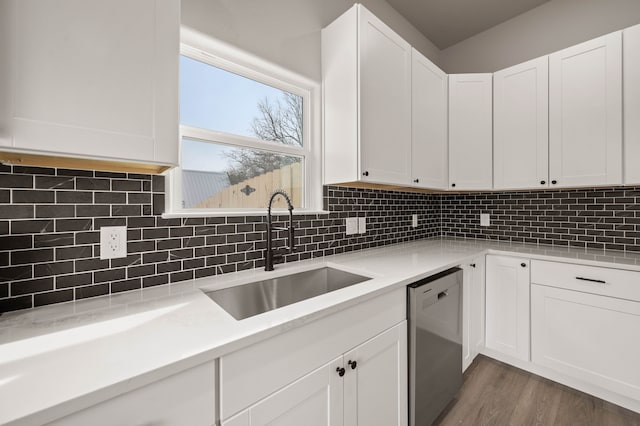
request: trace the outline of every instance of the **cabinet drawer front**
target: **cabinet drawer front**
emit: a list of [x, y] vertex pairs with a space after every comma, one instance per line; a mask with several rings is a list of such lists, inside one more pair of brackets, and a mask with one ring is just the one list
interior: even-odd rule
[[268, 339], [222, 357], [220, 362], [221, 410], [221, 419], [224, 420], [324, 364], [329, 360], [337, 357], [362, 342], [406, 319], [406, 289], [401, 288], [347, 309]]
[[532, 260], [531, 265], [531, 279], [532, 283], [545, 285], [630, 300], [640, 301], [640, 272], [564, 263]]

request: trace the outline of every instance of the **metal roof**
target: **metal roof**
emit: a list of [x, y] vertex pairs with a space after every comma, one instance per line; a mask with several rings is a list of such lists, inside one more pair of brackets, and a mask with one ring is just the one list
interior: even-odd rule
[[222, 191], [230, 186], [229, 178], [225, 172], [216, 172], [189, 170], [182, 169], [182, 186], [183, 208], [192, 208], [203, 201], [215, 194]]

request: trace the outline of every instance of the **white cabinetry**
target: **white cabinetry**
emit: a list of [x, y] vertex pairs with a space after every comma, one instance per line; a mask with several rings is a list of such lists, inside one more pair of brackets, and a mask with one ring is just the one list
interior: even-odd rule
[[439, 189], [446, 189], [448, 185], [448, 81], [447, 74], [413, 48], [412, 53], [412, 164], [412, 186]]
[[341, 426], [343, 422], [343, 387], [342, 378], [338, 375], [336, 370], [343, 367], [342, 356], [315, 370], [261, 401], [242, 413], [222, 423], [223, 426], [259, 426], [272, 425], [277, 418], [277, 424], [283, 426], [297, 426], [301, 425], [318, 426], [336, 425]]
[[550, 177], [552, 186], [572, 187], [580, 186], [622, 184], [622, 35], [619, 31], [554, 53], [549, 56], [549, 131]]
[[462, 367], [463, 371], [472, 363], [475, 358], [484, 348], [485, 322], [485, 258], [482, 256], [463, 266], [464, 275], [463, 282], [463, 363]]
[[[220, 411], [224, 426], [268, 424], [274, 417], [290, 419], [283, 424], [309, 424], [298, 420], [306, 415], [326, 420], [323, 424], [335, 424], [366, 425], [406, 424], [408, 416], [407, 405], [406, 290], [401, 288], [362, 303], [222, 357], [220, 361]], [[333, 398], [340, 399], [340, 403], [330, 404]], [[344, 410], [337, 408], [341, 405], [344, 400]], [[340, 392], [344, 386], [344, 399]], [[339, 382], [340, 390], [335, 387]]]
[[215, 423], [216, 416], [215, 409], [216, 396], [215, 391], [215, 364], [211, 361], [132, 391], [47, 424], [49, 426], [101, 426], [124, 425], [138, 426], [149, 425], [180, 426], [184, 425], [203, 426], [209, 426]]
[[499, 356], [504, 355], [511, 358], [525, 361], [529, 361], [529, 346], [530, 334], [529, 307], [530, 301], [529, 260], [514, 257], [487, 255], [486, 260], [486, 348], [492, 351]]
[[0, 100], [4, 104], [0, 109], [0, 145], [5, 152], [66, 157], [76, 157], [171, 166], [178, 163], [178, 71], [180, 8], [179, 2], [148, 0], [131, 1], [119, 0], [105, 2], [100, 0], [43, 2], [36, 0], [12, 0], [6, 3], [2, 24], [10, 32], [11, 44], [3, 47], [3, 63], [10, 64], [2, 77], [10, 82], [3, 81], [0, 85], [11, 91]]
[[356, 5], [322, 31], [322, 52], [324, 117], [325, 183], [363, 181], [379, 183], [408, 185], [411, 181], [411, 46], [360, 4]]
[[344, 377], [344, 422], [345, 426], [395, 425], [406, 426], [408, 421], [407, 410], [408, 401], [407, 391], [408, 387], [407, 366], [407, 322], [405, 321], [357, 347], [344, 355], [346, 373]]
[[548, 57], [544, 56], [494, 73], [493, 81], [494, 95], [494, 189], [516, 189], [545, 187], [549, 186], [548, 177]]
[[640, 24], [623, 30], [623, 83], [624, 91], [623, 95], [624, 103], [624, 184], [640, 184]]
[[639, 401], [640, 397], [640, 370], [637, 365], [640, 354], [640, 344], [636, 337], [640, 328], [640, 293], [637, 289], [640, 273], [559, 263], [533, 261], [531, 299], [532, 361], [537, 365], [546, 367], [561, 374]]
[[454, 190], [476, 190], [491, 189], [493, 180], [492, 167], [492, 74], [451, 74], [449, 78], [449, 176], [450, 188]]

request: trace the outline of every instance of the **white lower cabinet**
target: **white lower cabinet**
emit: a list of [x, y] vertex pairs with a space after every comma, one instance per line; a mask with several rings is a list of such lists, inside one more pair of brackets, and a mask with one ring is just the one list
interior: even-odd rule
[[240, 413], [223, 422], [222, 426], [260, 426], [276, 424], [280, 426], [342, 426], [385, 426], [390, 425], [407, 426], [407, 337], [406, 320], [371, 339], [279, 390]]
[[484, 311], [485, 305], [485, 257], [481, 256], [462, 266], [464, 271], [463, 286], [463, 370], [464, 372], [484, 347], [485, 317]]
[[502, 355], [525, 361], [529, 361], [529, 297], [529, 259], [492, 255], [486, 255], [486, 348]]
[[343, 357], [339, 357], [271, 395], [247, 410], [222, 423], [223, 426], [259, 426], [276, 424], [280, 426], [296, 426], [303, 425], [316, 426], [343, 425], [343, 385], [342, 380], [337, 371], [343, 367]]
[[158, 381], [59, 419], [46, 425], [51, 426], [111, 426], [115, 425], [144, 426], [151, 425], [174, 426], [190, 425], [197, 426], [209, 426], [215, 423], [216, 416], [215, 409], [215, 363], [211, 361]]
[[407, 392], [408, 387], [407, 366], [407, 322], [405, 321], [357, 347], [344, 355], [346, 373], [344, 377], [344, 426], [357, 426], [391, 425], [406, 426], [408, 421], [407, 412], [408, 397]]
[[220, 360], [220, 416], [223, 426], [251, 426], [271, 424], [284, 425], [319, 425], [406, 426], [408, 420], [407, 379], [406, 288], [399, 288], [329, 316], [309, 323], [224, 356]]
[[637, 366], [640, 355], [640, 343], [637, 338], [640, 328], [640, 303], [621, 299], [534, 284], [531, 291], [532, 347], [532, 360], [535, 364], [549, 368], [563, 374], [640, 401], [640, 370]]

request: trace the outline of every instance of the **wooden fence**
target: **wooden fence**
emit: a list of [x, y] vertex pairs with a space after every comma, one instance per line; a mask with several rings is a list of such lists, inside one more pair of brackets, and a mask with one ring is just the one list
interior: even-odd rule
[[[259, 176], [254, 177], [237, 184], [231, 186], [196, 205], [195, 208], [266, 208], [271, 194], [278, 189], [283, 189], [288, 193], [294, 206], [299, 208], [302, 204], [302, 182], [301, 163], [297, 162]], [[281, 196], [275, 199], [272, 207], [281, 208], [287, 208], [286, 202]]]

